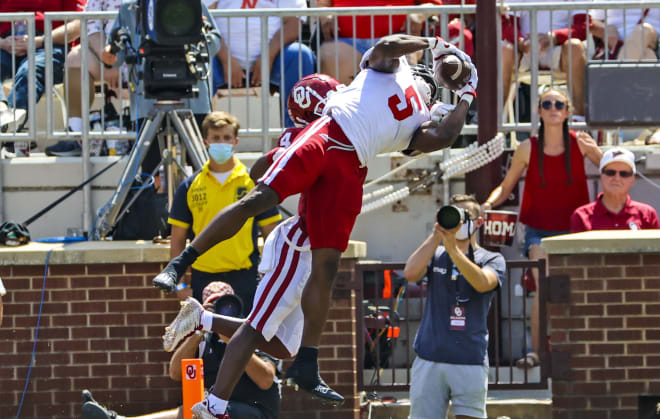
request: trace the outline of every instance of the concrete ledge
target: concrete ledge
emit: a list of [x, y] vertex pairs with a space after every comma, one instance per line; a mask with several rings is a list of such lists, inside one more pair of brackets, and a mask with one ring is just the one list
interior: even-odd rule
[[[136, 241], [99, 241], [79, 242], [67, 244], [51, 244], [32, 242], [24, 246], [16, 247], [0, 246], [0, 266], [29, 265], [44, 265], [48, 251], [52, 251], [49, 264], [137, 263], [148, 262], [167, 262], [171, 259], [169, 255], [170, 249], [169, 244], [156, 244], [142, 240]], [[366, 242], [350, 241], [347, 250], [342, 254], [342, 258], [361, 258], [366, 257]]]
[[542, 240], [542, 246], [548, 254], [570, 254], [593, 253], [599, 254], [606, 253], [655, 253], [660, 251], [660, 230], [609, 230], [607, 231], [594, 231], [550, 237]]

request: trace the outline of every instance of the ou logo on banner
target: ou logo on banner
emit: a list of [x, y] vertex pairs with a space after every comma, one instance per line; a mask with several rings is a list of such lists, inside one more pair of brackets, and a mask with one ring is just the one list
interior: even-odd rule
[[187, 365], [186, 368], [186, 377], [188, 380], [192, 380], [196, 379], [197, 375], [197, 366], [195, 365]]
[[501, 235], [505, 236], [509, 235], [513, 235], [514, 232], [515, 222], [497, 221], [491, 220], [485, 221], [484, 229], [485, 229], [484, 233], [497, 236]]

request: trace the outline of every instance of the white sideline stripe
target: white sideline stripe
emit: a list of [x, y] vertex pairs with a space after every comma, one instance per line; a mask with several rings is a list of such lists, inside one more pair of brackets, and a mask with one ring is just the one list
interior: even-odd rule
[[[258, 310], [251, 322], [255, 327], [260, 323], [272, 301], [275, 299], [277, 292], [284, 286], [283, 282], [292, 268], [292, 259], [298, 251], [290, 247], [289, 247], [283, 267], [276, 279], [270, 279], [273, 285], [266, 296], [262, 305]], [[298, 229], [291, 240], [296, 243], [303, 233], [297, 222], [293, 228]], [[261, 295], [255, 296], [255, 300], [261, 299]], [[267, 317], [264, 323], [264, 327], [268, 324], [268, 319]], [[286, 291], [280, 296], [280, 299], [285, 297]], [[271, 312], [271, 316], [275, 314], [276, 309]], [[287, 285], [292, 285], [294, 282], [292, 277], [292, 281]], [[294, 270], [299, 266], [296, 263]], [[287, 230], [287, 235], [291, 232]]]

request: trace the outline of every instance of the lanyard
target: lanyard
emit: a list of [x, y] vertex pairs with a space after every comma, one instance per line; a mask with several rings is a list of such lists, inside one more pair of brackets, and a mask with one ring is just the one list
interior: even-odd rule
[[[463, 299], [461, 296], [461, 290], [465, 288], [461, 284], [467, 281], [465, 279], [458, 269], [449, 256], [447, 255], [448, 259], [447, 268], [446, 272], [449, 274], [449, 281], [454, 283], [455, 292], [456, 296], [456, 302], [457, 304], [469, 302], [471, 298], [464, 297]], [[470, 243], [468, 250], [468, 258], [472, 261], [474, 261], [474, 251], [472, 246]]]

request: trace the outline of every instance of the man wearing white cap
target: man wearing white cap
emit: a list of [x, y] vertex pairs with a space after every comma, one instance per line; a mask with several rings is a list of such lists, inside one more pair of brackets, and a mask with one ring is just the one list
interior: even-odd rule
[[578, 232], [594, 230], [604, 230], [627, 229], [635, 230], [644, 229], [659, 229], [660, 227], [656, 210], [649, 205], [632, 200], [629, 195], [629, 191], [634, 183], [636, 171], [634, 153], [622, 148], [613, 148], [604, 153], [600, 163], [600, 182], [603, 190], [595, 201], [577, 208], [573, 213], [570, 220], [571, 232]]

